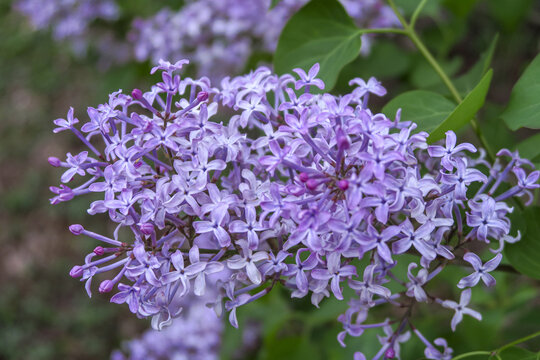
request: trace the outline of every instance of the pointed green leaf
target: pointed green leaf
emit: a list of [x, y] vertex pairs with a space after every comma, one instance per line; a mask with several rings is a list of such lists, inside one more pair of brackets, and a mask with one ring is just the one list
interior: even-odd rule
[[274, 58], [274, 69], [279, 74], [289, 73], [295, 68], [301, 68], [307, 71], [316, 63], [320, 63], [320, 71], [318, 77], [324, 81], [326, 86], [325, 91], [332, 89], [342, 68], [358, 56], [361, 45], [360, 31], [346, 12], [342, 5], [336, 0], [312, 0], [295, 14], [285, 26], [280, 36]]
[[454, 83], [456, 87], [463, 94], [470, 92], [474, 87], [481, 79], [489, 69], [496, 49], [499, 37], [499, 34], [496, 34], [492, 40], [489, 46], [481, 55], [479, 59], [471, 69], [465, 74], [457, 79]]
[[516, 130], [522, 127], [540, 129], [540, 53], [526, 69], [513, 88], [509, 102], [507, 107], [501, 116], [506, 123], [512, 130]]
[[456, 131], [468, 123], [483, 105], [490, 86], [493, 73], [490, 69], [478, 84], [444, 121], [429, 135], [428, 142], [431, 143], [441, 139], [445, 136], [445, 132], [449, 130]]
[[540, 279], [540, 222], [537, 220], [540, 219], [540, 207], [535, 206], [526, 208], [522, 211], [516, 207], [510, 217], [512, 224], [512, 228], [520, 231], [521, 235], [521, 240], [513, 244], [507, 244], [504, 249], [506, 257], [512, 265], [520, 272], [533, 278]]
[[450, 114], [454, 110], [455, 104], [438, 93], [422, 90], [414, 90], [399, 95], [386, 104], [382, 110], [388, 117], [392, 118], [400, 107], [402, 110], [401, 119], [404, 121], [410, 121], [414, 122], [418, 125], [417, 130], [430, 133], [438, 127]]

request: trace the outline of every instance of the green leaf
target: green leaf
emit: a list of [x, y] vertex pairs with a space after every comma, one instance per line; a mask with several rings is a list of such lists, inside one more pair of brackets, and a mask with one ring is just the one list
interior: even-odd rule
[[536, 279], [540, 279], [540, 222], [537, 220], [540, 219], [540, 207], [535, 206], [526, 208], [522, 212], [519, 208], [514, 208], [514, 212], [509, 216], [512, 222], [512, 228], [518, 229], [521, 234], [521, 240], [513, 244], [507, 244], [504, 250], [506, 256], [510, 263], [521, 273]]
[[268, 9], [272, 9], [278, 5], [282, 0], [271, 0], [270, 8]]
[[500, 119], [500, 114], [502, 113], [503, 107], [496, 103], [487, 101], [482, 110], [482, 120], [479, 124], [481, 130], [491, 149], [500, 149], [505, 148], [510, 149], [514, 149], [518, 141], [514, 132], [510, 131], [505, 122]]
[[349, 17], [341, 4], [336, 0], [312, 0], [295, 14], [285, 26], [280, 36], [274, 58], [274, 69], [279, 74], [289, 73], [295, 68], [302, 68], [307, 71], [316, 63], [320, 63], [320, 70], [318, 77], [324, 81], [326, 86], [325, 91], [332, 89], [342, 68], [358, 56], [361, 45], [360, 30], [355, 26], [353, 20]]
[[263, 340], [263, 344], [259, 358], [263, 360], [280, 359], [299, 360], [308, 358], [313, 360], [320, 359], [320, 353], [310, 341], [305, 324], [301, 319], [291, 317], [278, 324], [270, 331], [266, 335]]
[[516, 148], [519, 152], [520, 156], [531, 160], [537, 157], [540, 153], [540, 145], [539, 147], [540, 139], [540, 132], [530, 137], [518, 144]]
[[526, 17], [531, 14], [531, 7], [535, 2], [535, 0], [489, 0], [487, 3], [489, 12], [492, 18], [493, 18], [507, 31], [515, 31], [518, 27], [526, 24]]
[[481, 79], [489, 69], [498, 43], [499, 36], [500, 35], [496, 34], [490, 43], [489, 47], [482, 53], [479, 59], [473, 67], [464, 75], [458, 78], [454, 83], [456, 87], [463, 94], [470, 92], [474, 87]]
[[503, 119], [512, 130], [516, 130], [522, 127], [540, 129], [540, 53], [526, 69], [512, 90], [511, 97], [507, 107], [501, 116]]
[[407, 73], [412, 64], [413, 57], [411, 52], [404, 49], [395, 44], [395, 40], [387, 40], [380, 37], [373, 45], [369, 53], [365, 56], [360, 56], [346, 66], [340, 74], [339, 79], [346, 83], [354, 77], [359, 77], [367, 79], [373, 76], [379, 80], [400, 77]]
[[430, 133], [434, 130], [448, 117], [455, 107], [454, 103], [437, 93], [423, 90], [416, 90], [402, 93], [385, 105], [382, 111], [388, 116], [392, 118], [398, 109], [402, 108], [401, 119], [404, 121], [410, 121], [414, 122], [418, 125], [417, 130]]
[[475, 6], [477, 2], [477, 0], [444, 0], [443, 5], [449, 9], [456, 15], [461, 17], [465, 17], [469, 15], [471, 11]]
[[429, 135], [428, 142], [431, 143], [443, 138], [446, 131], [451, 130], [456, 131], [468, 123], [483, 105], [490, 86], [493, 73], [490, 69], [478, 84], [444, 121]]
[[[410, 16], [414, 12], [421, 0], [396, 0], [396, 4], [399, 9], [405, 16]], [[431, 16], [431, 17], [435, 16], [440, 15], [440, 4], [441, 0], [429, 0], [425, 5], [423, 9], [421, 14], [424, 16]]]
[[[433, 90], [434, 87], [439, 86], [443, 89], [446, 89], [440, 77], [430, 64], [427, 62], [422, 60], [417, 62], [416, 66], [412, 70], [410, 74], [410, 81], [413, 86], [417, 88], [426, 89], [428, 88]], [[455, 57], [449, 60], [441, 60], [437, 62], [448, 76], [453, 76], [458, 71], [462, 64], [462, 58]]]
[[537, 360], [539, 355], [527, 350], [520, 347], [514, 346], [504, 350], [499, 354], [502, 360]]

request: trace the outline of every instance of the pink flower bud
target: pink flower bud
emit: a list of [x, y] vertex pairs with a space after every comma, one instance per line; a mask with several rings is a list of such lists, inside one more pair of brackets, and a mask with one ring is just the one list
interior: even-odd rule
[[97, 246], [93, 251], [96, 255], [100, 256], [104, 254], [105, 252], [104, 248], [100, 246]]
[[81, 277], [83, 274], [83, 267], [81, 266], [76, 265], [71, 269], [69, 273], [71, 277], [76, 278]]
[[385, 357], [388, 359], [394, 359], [396, 355], [395, 352], [395, 350], [391, 347], [386, 350]]
[[315, 179], [310, 179], [306, 181], [306, 187], [310, 190], [315, 190], [319, 184], [319, 182]]
[[349, 186], [349, 184], [348, 180], [344, 179], [337, 181], [337, 186], [343, 191], [347, 190]]
[[142, 233], [146, 235], [151, 235], [154, 231], [154, 226], [150, 223], [144, 223], [139, 225], [139, 228]]
[[309, 180], [309, 175], [306, 173], [305, 172], [301, 172], [299, 175], [299, 177], [300, 181], [305, 183], [306, 182]]
[[133, 99], [138, 100], [142, 99], [143, 94], [141, 90], [139, 89], [133, 89], [131, 95]]

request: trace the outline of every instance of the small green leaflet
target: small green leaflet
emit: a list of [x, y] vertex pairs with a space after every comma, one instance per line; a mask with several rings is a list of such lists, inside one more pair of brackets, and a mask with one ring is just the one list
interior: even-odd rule
[[417, 131], [427, 131], [430, 135], [427, 142], [432, 143], [443, 138], [446, 131], [451, 130], [456, 131], [465, 125], [474, 117], [476, 113], [483, 105], [488, 91], [492, 76], [492, 70], [489, 70], [478, 84], [456, 108], [451, 101], [439, 94], [431, 91], [419, 90], [410, 91], [402, 94], [393, 99], [383, 108], [383, 112], [392, 119], [398, 108], [402, 108], [402, 119], [406, 121], [414, 121], [418, 126]]
[[451, 130], [455, 131], [458, 130], [469, 122], [483, 105], [490, 86], [493, 73], [494, 72], [490, 69], [483, 77], [479, 83], [442, 123], [431, 133], [427, 141], [431, 143], [444, 138], [446, 131]]
[[402, 121], [411, 121], [417, 124], [417, 131], [425, 131], [430, 133], [436, 129], [450, 114], [455, 109], [455, 104], [451, 101], [439, 94], [434, 92], [422, 90], [416, 90], [403, 93], [393, 99], [383, 107], [382, 112], [386, 114], [389, 118], [393, 118], [399, 108], [402, 109], [401, 117]]

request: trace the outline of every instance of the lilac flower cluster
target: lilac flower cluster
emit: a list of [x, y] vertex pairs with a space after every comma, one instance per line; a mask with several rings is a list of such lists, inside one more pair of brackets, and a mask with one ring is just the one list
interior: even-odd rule
[[49, 0], [45, 1], [37, 0], [18, 0], [15, 4], [15, 8], [29, 18], [34, 28], [39, 29], [46, 29], [51, 28], [53, 35], [56, 40], [61, 40], [70, 39], [80, 49], [84, 48], [86, 41], [85, 36], [90, 23], [97, 19], [101, 19], [109, 21], [117, 19], [119, 11], [115, 1], [111, 0]]
[[[281, 31], [289, 18], [309, 0], [281, 0], [274, 9], [269, 10], [271, 0], [191, 0], [179, 10], [171, 10], [166, 8], [147, 18], [136, 18], [126, 39], [118, 39], [111, 31], [90, 32], [90, 24], [97, 19], [108, 21], [118, 20], [119, 8], [114, 0], [49, 0], [45, 1], [29, 0], [18, 0], [15, 4], [15, 8], [27, 17], [36, 29], [52, 29], [55, 40], [68, 40], [76, 54], [83, 55], [91, 43], [100, 56], [101, 62], [106, 64], [127, 62], [132, 58], [139, 61], [166, 59], [191, 58], [196, 60], [198, 73], [203, 74], [213, 80], [219, 80], [228, 74], [237, 74], [245, 68], [251, 55], [255, 53], [270, 53], [274, 51]], [[355, 1], [351, 0], [341, 0], [347, 11], [360, 27], [369, 28], [392, 27], [401, 26], [393, 11], [380, 0]], [[367, 54], [371, 46], [372, 35], [364, 34], [363, 38], [362, 53]]]
[[[160, 59], [176, 59], [184, 57], [194, 59], [197, 64], [199, 74], [203, 74], [214, 80], [220, 79], [229, 74], [236, 74], [244, 69], [250, 56], [255, 52], [274, 52], [278, 38], [287, 20], [308, 0], [281, 0], [274, 9], [269, 10], [270, 0], [224, 0], [220, 1], [198, 0], [189, 3], [178, 11], [164, 9], [152, 17], [145, 19], [135, 19], [130, 39], [133, 44], [136, 58], [141, 61], [149, 60], [156, 62]], [[349, 0], [341, 0], [343, 5], [359, 26], [366, 28], [391, 27], [399, 26], [399, 22], [392, 10], [380, 0], [359, 1]], [[372, 39], [368, 35], [363, 35], [362, 53], [368, 53]]]
[[200, 303], [192, 306], [168, 327], [161, 331], [151, 329], [147, 331], [139, 338], [131, 340], [123, 345], [123, 351], [117, 350], [111, 354], [111, 360], [156, 360], [165, 359], [208, 360], [219, 359], [219, 353], [221, 342], [221, 333], [223, 329], [223, 322], [216, 315], [213, 310]]
[[[455, 312], [450, 325], [454, 331], [464, 314], [480, 319], [481, 315], [469, 307], [471, 288], [481, 281], [490, 286], [496, 283], [489, 273], [499, 265], [504, 244], [520, 238], [511, 236], [508, 215], [513, 209], [503, 201], [513, 197], [531, 197], [531, 190], [538, 187], [539, 171], [526, 170], [533, 164], [506, 150], [500, 151], [492, 167], [482, 156], [471, 157], [477, 150], [472, 144], [457, 144], [455, 133], [448, 131], [445, 144], [428, 146], [426, 132], [417, 132], [415, 123], [400, 121], [399, 111], [394, 120], [368, 109], [369, 97], [386, 95], [386, 91], [377, 80], [351, 79], [352, 92], [341, 96], [312, 94], [311, 89], [325, 87], [318, 77], [318, 63], [309, 70], [295, 69], [298, 79], [290, 75], [277, 76], [264, 66], [244, 76], [223, 79], [220, 89], [212, 87], [208, 78], [182, 78], [176, 73], [188, 62], [184, 59], [173, 64], [162, 60], [151, 72], [160, 71], [162, 80], [145, 93], [136, 88], [129, 96], [119, 91], [110, 95], [108, 103], [87, 110], [89, 119], [80, 128], [71, 108], [66, 119], [57, 119], [55, 132], [72, 131], [89, 149], [64, 159], [49, 158], [51, 165], [64, 168], [60, 187], [52, 187], [54, 204], [88, 193], [102, 194], [102, 199], [90, 203], [88, 214], [106, 213], [117, 226], [112, 236], [100, 235], [77, 224], [70, 227], [71, 232], [102, 242], [69, 274], [84, 281], [90, 296], [93, 278], [98, 274], [114, 273], [99, 284], [100, 293], [118, 289], [110, 301], [127, 304], [138, 317], [152, 317], [152, 324], [157, 330], [170, 323], [182, 311], [182, 299], [191, 292], [202, 297], [210, 273], [222, 276], [208, 302], [221, 315], [223, 303], [231, 324], [237, 328], [236, 309], [269, 293], [277, 283], [291, 290], [291, 297], [310, 297], [315, 307], [328, 296], [343, 300], [347, 295], [349, 308], [338, 320], [344, 325], [337, 339], [344, 346], [346, 336], [360, 336], [366, 329], [381, 328], [386, 334], [374, 359], [399, 357], [399, 345], [410, 337], [407, 326], [425, 343], [428, 359], [450, 359], [451, 352], [443, 338], [431, 342], [411, 325], [411, 307], [420, 302], [436, 303]], [[462, 290], [459, 303], [428, 292], [424, 286], [452, 264], [471, 263], [473, 272], [455, 285]], [[402, 318], [367, 324], [369, 309], [385, 305], [405, 310]], [[467, 246], [472, 243], [498, 242], [494, 257], [485, 263]], [[398, 262], [408, 267], [407, 275], [392, 272]], [[392, 294], [388, 282], [394, 282], [403, 289]], [[356, 360], [365, 356], [358, 351]]]

